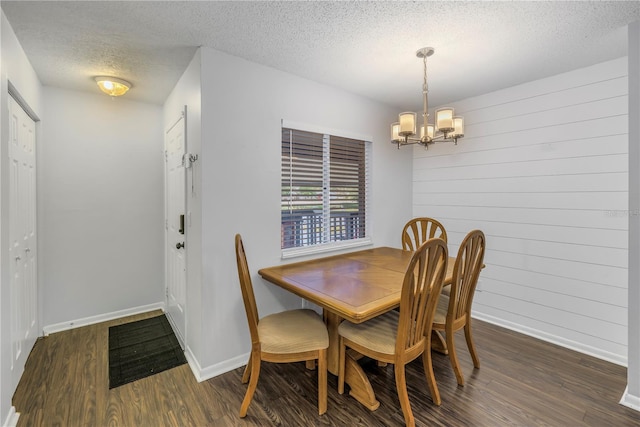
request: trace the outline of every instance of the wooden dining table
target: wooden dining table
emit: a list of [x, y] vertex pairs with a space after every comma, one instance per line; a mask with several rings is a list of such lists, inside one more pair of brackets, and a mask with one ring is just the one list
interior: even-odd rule
[[[321, 307], [329, 335], [328, 361], [327, 366], [330, 373], [337, 375], [339, 362], [339, 341], [338, 326], [344, 319], [354, 323], [361, 323], [395, 308], [399, 306], [404, 275], [414, 252], [388, 247], [375, 248], [260, 269], [259, 273], [264, 279], [289, 291]], [[358, 353], [348, 352], [346, 359], [345, 381], [350, 387], [350, 395], [371, 410], [375, 410], [380, 406], [368, 379], [358, 361]], [[450, 257], [448, 261], [445, 285], [451, 283], [455, 258]], [[439, 335], [434, 335], [440, 346], [446, 346]]]

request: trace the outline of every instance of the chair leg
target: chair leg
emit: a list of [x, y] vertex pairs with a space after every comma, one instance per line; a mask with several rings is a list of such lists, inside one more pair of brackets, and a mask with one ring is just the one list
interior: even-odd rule
[[260, 371], [260, 366], [261, 362], [259, 353], [252, 351], [251, 362], [251, 368], [250, 379], [248, 387], [243, 401], [240, 410], [239, 414], [240, 418], [244, 418], [247, 413], [249, 405], [250, 404], [257, 386], [258, 379]]
[[414, 427], [415, 423], [410, 404], [406, 385], [405, 366], [396, 364], [394, 367], [396, 384], [398, 396], [405, 421], [406, 427]]
[[249, 379], [251, 371], [252, 357], [251, 353], [250, 353], [248, 362], [247, 363], [244, 370], [242, 378], [242, 383], [245, 384], [249, 381]]
[[327, 349], [323, 349], [319, 350], [318, 361], [317, 370], [318, 368], [318, 401], [319, 415], [323, 415], [327, 409]]
[[439, 391], [435, 377], [433, 369], [431, 348], [430, 345], [430, 340], [427, 340], [423, 354], [423, 366], [428, 386], [431, 394], [432, 400], [435, 405], [440, 406], [441, 404], [441, 399]]
[[338, 379], [338, 394], [344, 394], [345, 372], [345, 366], [346, 362], [345, 358], [346, 354], [346, 348], [343, 337], [341, 335], [339, 338], [339, 356]]
[[465, 336], [468, 348], [474, 364], [474, 368], [480, 368], [480, 363], [478, 355], [472, 338], [471, 325], [468, 321], [464, 328]]
[[454, 332], [450, 330], [446, 330], [446, 340], [449, 353], [450, 361], [456, 377], [458, 385], [463, 386], [464, 384], [464, 378], [458, 361], [457, 356], [454, 339]]

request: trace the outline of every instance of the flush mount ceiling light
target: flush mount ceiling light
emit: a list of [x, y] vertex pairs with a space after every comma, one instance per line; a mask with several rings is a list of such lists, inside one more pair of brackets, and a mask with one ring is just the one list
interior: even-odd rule
[[130, 83], [124, 80], [112, 77], [100, 76], [95, 78], [95, 80], [102, 92], [108, 95], [113, 97], [120, 96], [124, 95], [131, 87]]
[[454, 115], [454, 109], [450, 107], [439, 108], [436, 113], [435, 125], [428, 122], [428, 96], [427, 73], [427, 57], [432, 56], [435, 50], [431, 47], [426, 47], [416, 51], [416, 56], [423, 59], [424, 68], [423, 91], [423, 124], [420, 129], [420, 136], [418, 139], [416, 130], [417, 114], [413, 112], [404, 112], [399, 114], [399, 122], [391, 124], [391, 142], [398, 145], [398, 149], [403, 145], [419, 144], [423, 145], [427, 148], [428, 144], [437, 140], [448, 141], [452, 141], [457, 144], [457, 139], [464, 137], [464, 119]]

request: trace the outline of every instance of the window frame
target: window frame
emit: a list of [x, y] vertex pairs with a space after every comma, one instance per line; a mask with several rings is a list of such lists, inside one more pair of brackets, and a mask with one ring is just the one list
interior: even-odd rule
[[[364, 233], [365, 237], [353, 239], [320, 243], [304, 246], [288, 248], [281, 248], [281, 257], [284, 259], [365, 246], [373, 244], [371, 233], [372, 215], [370, 205], [372, 181], [371, 177], [372, 157], [373, 149], [372, 145], [373, 138], [352, 132], [292, 121], [283, 119], [281, 123], [280, 136], [284, 128], [305, 132], [321, 134], [326, 138], [335, 137], [359, 140], [364, 141], [365, 163], [365, 192], [364, 196], [365, 200], [364, 206], [365, 218]], [[326, 152], [323, 163], [323, 184], [326, 184], [329, 177], [327, 166], [331, 167]], [[328, 185], [324, 185], [325, 189], [323, 197], [323, 206], [328, 206], [330, 202]], [[281, 182], [280, 186], [281, 190], [280, 209], [282, 211], [282, 174], [283, 170], [281, 164], [280, 175]], [[282, 228], [282, 213], [280, 214], [280, 224]]]

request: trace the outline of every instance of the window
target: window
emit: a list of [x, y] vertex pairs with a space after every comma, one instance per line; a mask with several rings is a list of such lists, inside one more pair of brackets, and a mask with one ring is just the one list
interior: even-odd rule
[[368, 164], [370, 143], [362, 140], [286, 127], [283, 122], [282, 133], [281, 233], [281, 246], [283, 254], [303, 252], [299, 248], [330, 248], [361, 243], [369, 243], [367, 202], [368, 192]]

